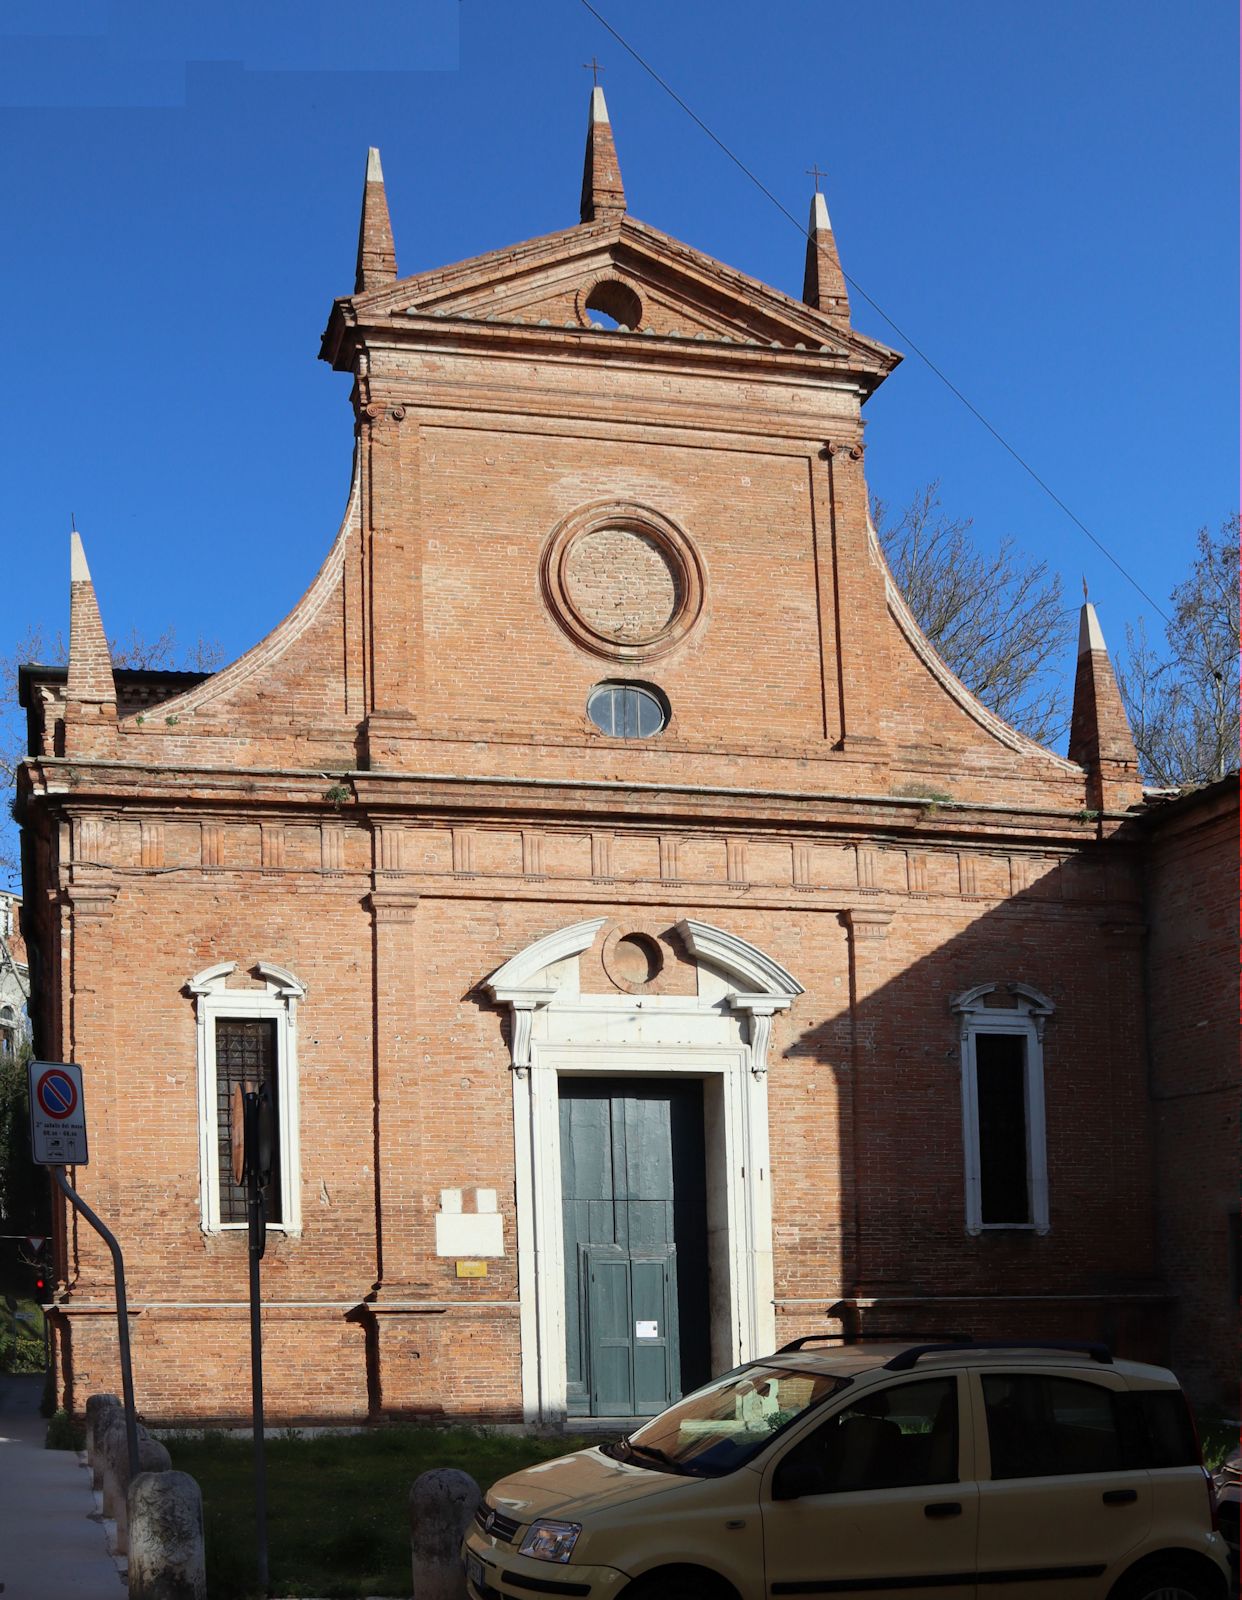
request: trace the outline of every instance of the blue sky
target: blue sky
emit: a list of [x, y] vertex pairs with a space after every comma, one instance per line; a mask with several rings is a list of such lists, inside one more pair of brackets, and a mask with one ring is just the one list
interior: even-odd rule
[[[315, 359], [332, 298], [350, 290], [366, 146], [380, 145], [403, 275], [576, 222], [591, 55], [600, 57], [631, 211], [645, 220], [782, 289], [800, 294], [803, 245], [788, 223], [575, 0], [267, 0], [191, 6], [183, 0], [7, 0], [0, 14], [0, 191], [9, 242], [0, 263], [11, 340], [0, 388], [0, 515], [8, 579], [1, 654], [29, 623], [66, 625], [70, 512], [83, 532], [109, 632], [217, 639], [230, 659], [269, 631], [307, 585], [338, 527], [351, 464], [349, 381]], [[799, 218], [808, 207], [811, 163], [820, 164], [845, 269], [937, 362], [1160, 602], [1185, 571], [1195, 529], [1237, 508], [1237, 315], [1236, 16], [1219, 0], [882, 0], [848, 7], [833, 0], [598, 1], [598, 7]], [[1085, 573], [1111, 644], [1146, 605], [913, 354], [867, 406], [871, 487], [897, 506], [935, 477], [948, 510], [973, 516], [983, 544], [1011, 535], [1063, 572], [1071, 597]], [[900, 349], [904, 340], [855, 294], [855, 325]]]

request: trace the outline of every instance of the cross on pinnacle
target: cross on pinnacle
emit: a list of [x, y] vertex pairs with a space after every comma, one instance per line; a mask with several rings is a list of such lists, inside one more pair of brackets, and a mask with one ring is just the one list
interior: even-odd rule
[[818, 165], [813, 163], [812, 169], [805, 169], [808, 175], [812, 175], [815, 181], [815, 186], [816, 192], [820, 192], [820, 180], [827, 175], [826, 171], [818, 167]]
[[591, 70], [593, 74], [593, 83], [598, 88], [598, 77], [599, 71], [603, 70], [600, 66], [597, 60], [593, 55], [591, 62], [581, 64], [585, 70]]

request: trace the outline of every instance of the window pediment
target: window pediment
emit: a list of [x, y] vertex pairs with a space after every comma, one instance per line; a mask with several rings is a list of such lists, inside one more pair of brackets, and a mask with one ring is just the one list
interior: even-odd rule
[[307, 987], [289, 971], [272, 963], [259, 961], [249, 970], [264, 983], [264, 991], [229, 988], [227, 979], [239, 969], [236, 961], [224, 961], [205, 968], [187, 980], [184, 987], [189, 994], [199, 996], [215, 995], [226, 991], [231, 995], [245, 995], [249, 993], [264, 993], [288, 1000], [305, 998]]

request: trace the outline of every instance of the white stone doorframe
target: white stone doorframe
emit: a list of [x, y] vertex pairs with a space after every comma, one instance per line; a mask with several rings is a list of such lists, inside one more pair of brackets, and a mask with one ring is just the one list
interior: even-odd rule
[[775, 1333], [767, 1081], [771, 1018], [805, 991], [785, 969], [747, 941], [713, 926], [685, 918], [676, 929], [698, 967], [698, 995], [683, 997], [581, 994], [577, 958], [594, 944], [607, 919], [598, 917], [550, 933], [508, 960], [483, 986], [495, 1000], [510, 1007], [523, 1407], [528, 1422], [560, 1423], [567, 1411], [559, 1107], [559, 1075], [666, 1076], [682, 1074], [718, 1083], [715, 1138], [709, 1138], [709, 1231], [716, 1213], [715, 1246], [708, 1242], [712, 1279], [728, 1278], [727, 1298], [713, 1281], [712, 1351], [734, 1365], [772, 1350]]

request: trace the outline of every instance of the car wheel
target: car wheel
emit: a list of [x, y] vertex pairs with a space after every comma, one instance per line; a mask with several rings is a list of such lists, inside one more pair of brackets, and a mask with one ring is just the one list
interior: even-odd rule
[[667, 1568], [635, 1581], [624, 1593], [622, 1600], [736, 1600], [733, 1590], [711, 1574], [701, 1569], [687, 1566]]
[[1194, 1571], [1177, 1562], [1164, 1562], [1144, 1569], [1125, 1578], [1112, 1592], [1109, 1600], [1217, 1600], [1224, 1592], [1219, 1585], [1213, 1586]]

